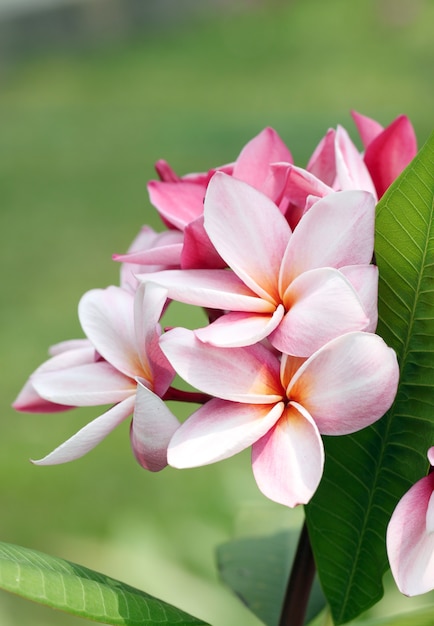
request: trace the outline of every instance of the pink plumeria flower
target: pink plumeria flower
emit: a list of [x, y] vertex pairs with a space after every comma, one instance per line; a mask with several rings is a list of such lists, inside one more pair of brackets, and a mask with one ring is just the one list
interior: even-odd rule
[[359, 191], [334, 193], [317, 202], [292, 232], [279, 208], [266, 196], [247, 184], [221, 173], [216, 173], [209, 184], [205, 202], [205, 228], [210, 239], [231, 270], [175, 270], [139, 275], [140, 280], [154, 280], [168, 289], [168, 298], [199, 306], [229, 311], [206, 327], [195, 332], [201, 340], [217, 346], [236, 347], [253, 344], [267, 337], [277, 350], [298, 356], [307, 357], [329, 340], [341, 334], [355, 330], [371, 330], [376, 323], [378, 269], [370, 264], [373, 252], [375, 200], [370, 193]]
[[132, 449], [137, 460], [144, 468], [154, 471], [162, 470], [167, 464], [167, 444], [179, 424], [161, 398], [174, 378], [174, 371], [159, 347], [160, 328], [159, 319], [166, 300], [166, 290], [150, 283], [139, 287], [135, 294], [118, 287], [88, 291], [82, 298], [79, 305], [80, 322], [88, 339], [81, 344], [68, 344], [33, 374], [14, 404], [15, 408], [22, 411], [43, 410], [52, 403], [52, 409], [113, 404], [111, 408], [95, 419], [44, 458], [35, 462], [40, 465], [51, 465], [75, 460], [90, 451], [118, 425], [133, 413], [130, 434]]
[[353, 111], [352, 115], [362, 140], [365, 150], [364, 161], [375, 185], [379, 199], [387, 189], [417, 154], [417, 139], [412, 125], [408, 117], [403, 115], [399, 116], [388, 126], [384, 129], [377, 121]]
[[179, 328], [167, 332], [160, 340], [161, 347], [176, 370], [188, 383], [215, 397], [196, 411], [174, 434], [168, 448], [168, 464], [178, 468], [196, 467], [225, 459], [252, 445], [253, 472], [260, 490], [270, 499], [291, 507], [308, 502], [317, 488], [323, 472], [324, 451], [320, 434], [341, 435], [354, 432], [376, 421], [388, 410], [396, 393], [398, 374], [396, 355], [377, 335], [359, 332], [343, 335], [328, 343], [306, 360], [285, 355], [280, 360], [274, 351], [262, 344], [241, 348], [226, 349], [209, 346], [197, 339], [192, 331]]
[[[143, 249], [143, 255], [136, 246], [134, 255], [115, 255], [115, 260], [145, 265], [162, 263], [174, 266], [175, 259], [177, 266], [185, 269], [212, 268], [223, 268], [225, 264], [210, 241], [203, 225], [203, 203], [209, 181], [216, 171], [222, 171], [255, 187], [267, 195], [277, 203], [281, 200], [286, 173], [276, 172], [272, 167], [273, 162], [293, 163], [291, 153], [277, 133], [272, 128], [266, 128], [249, 142], [243, 149], [234, 163], [215, 168], [205, 173], [191, 174], [181, 177], [176, 174], [165, 161], [157, 161], [156, 168], [161, 180], [148, 183], [148, 189], [151, 202], [157, 209], [163, 221], [172, 233], [178, 233], [178, 240], [169, 243], [170, 248], [166, 246], [164, 241], [152, 245], [152, 251], [147, 244]], [[146, 267], [141, 271], [153, 271]]]
[[[392, 573], [399, 590], [408, 597], [423, 594], [434, 589], [434, 473], [430, 473], [418, 481], [400, 500], [393, 513], [388, 526], [386, 539], [388, 556]], [[428, 450], [428, 459], [432, 468], [434, 464], [434, 446]]]

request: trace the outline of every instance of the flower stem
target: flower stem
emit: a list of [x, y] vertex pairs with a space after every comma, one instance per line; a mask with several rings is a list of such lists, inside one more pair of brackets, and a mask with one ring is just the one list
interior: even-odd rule
[[173, 401], [192, 402], [190, 403], [204, 404], [212, 398], [207, 394], [199, 392], [193, 392], [177, 389], [173, 387], [169, 387], [162, 399], [165, 401], [171, 400]]
[[304, 522], [300, 536], [283, 604], [282, 612], [280, 617], [279, 626], [303, 626], [305, 616], [308, 602], [315, 574], [316, 569], [306, 523]]

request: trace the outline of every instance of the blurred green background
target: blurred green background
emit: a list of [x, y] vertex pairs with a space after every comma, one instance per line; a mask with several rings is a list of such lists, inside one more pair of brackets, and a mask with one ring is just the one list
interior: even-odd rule
[[[0, 64], [0, 252], [2, 259], [0, 346], [1, 370], [0, 539], [52, 553], [115, 576], [175, 604], [217, 626], [254, 626], [260, 624], [220, 583], [213, 563], [215, 546], [235, 534], [245, 516], [271, 517], [265, 532], [300, 519], [300, 512], [289, 512], [261, 497], [252, 478], [248, 452], [218, 465], [180, 472], [168, 469], [154, 476], [138, 468], [129, 450], [128, 424], [123, 425], [95, 450], [79, 461], [64, 466], [37, 468], [27, 460], [43, 456], [99, 413], [97, 409], [46, 416], [17, 414], [9, 407], [29, 374], [46, 358], [48, 346], [61, 340], [82, 336], [76, 315], [78, 299], [88, 289], [118, 283], [118, 266], [110, 260], [112, 252], [124, 252], [143, 223], [162, 228], [147, 198], [146, 182], [154, 176], [153, 163], [163, 157], [180, 173], [203, 170], [235, 159], [244, 144], [266, 126], [273, 126], [291, 148], [297, 164], [304, 165], [327, 128], [342, 123], [356, 140], [349, 112], [353, 108], [386, 124], [402, 112], [411, 118], [421, 145], [432, 131], [434, 46], [434, 3], [430, 0], [313, 0], [277, 2], [230, 4], [190, 14], [130, 34], [79, 46], [58, 45], [25, 52]], [[0, 626], [78, 626], [85, 622], [0, 593]], [[404, 610], [414, 605], [408, 599], [397, 598], [375, 610]], [[183, 308], [178, 323], [188, 322], [189, 313]]]

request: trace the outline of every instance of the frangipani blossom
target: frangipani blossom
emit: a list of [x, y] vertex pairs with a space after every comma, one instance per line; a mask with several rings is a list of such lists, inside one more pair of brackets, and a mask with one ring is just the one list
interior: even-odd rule
[[[430, 473], [418, 481], [400, 500], [393, 513], [388, 526], [386, 542], [389, 561], [392, 573], [399, 590], [408, 597], [423, 594], [434, 589], [434, 473]], [[428, 459], [432, 468], [434, 464], [434, 446], [428, 450]]]
[[308, 356], [329, 340], [344, 333], [356, 330], [372, 330], [372, 324], [366, 312], [375, 310], [378, 278], [376, 268], [370, 264], [373, 252], [375, 200], [370, 193], [359, 191], [350, 191], [331, 194], [317, 202], [292, 232], [280, 210], [268, 197], [243, 182], [218, 172], [210, 181], [205, 201], [205, 228], [212, 243], [231, 270], [175, 270], [139, 275], [140, 280], [153, 280], [167, 288], [170, 299], [227, 312], [210, 325], [195, 332], [201, 340], [216, 346], [235, 347], [250, 345], [268, 337], [273, 346], [283, 352], [304, 357]]
[[196, 467], [225, 459], [252, 445], [253, 472], [259, 488], [270, 499], [291, 507], [308, 502], [317, 488], [323, 472], [324, 450], [320, 434], [337, 435], [352, 433], [376, 421], [388, 410], [395, 396], [398, 379], [398, 367], [395, 353], [376, 335], [360, 332], [345, 334], [329, 342], [307, 359], [282, 355], [281, 359], [263, 344], [231, 349], [209, 346], [197, 339], [192, 331], [179, 328], [170, 331], [160, 338], [160, 344], [171, 364], [186, 381], [200, 390], [216, 397], [196, 411], [174, 434], [168, 447], [168, 463], [177, 468]]
[[[133, 414], [130, 433], [132, 449], [137, 460], [145, 468], [155, 472], [167, 466], [166, 450], [169, 440], [179, 423], [161, 399], [173, 380], [174, 372], [159, 346], [160, 329], [159, 319], [166, 300], [166, 290], [150, 283], [138, 287], [135, 295], [119, 287], [91, 290], [83, 296], [79, 305], [79, 319], [88, 339], [77, 347], [72, 343], [35, 371], [14, 404], [15, 408], [22, 411], [42, 410], [52, 402], [53, 410], [61, 410], [57, 407], [113, 405], [110, 409], [95, 419], [48, 455], [35, 463], [42, 465], [63, 463], [79, 458], [92, 449], [120, 423]], [[41, 399], [38, 405], [35, 397]]]

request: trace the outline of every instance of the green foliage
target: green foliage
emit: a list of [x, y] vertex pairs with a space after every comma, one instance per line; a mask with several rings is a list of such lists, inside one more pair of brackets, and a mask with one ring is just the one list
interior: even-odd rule
[[205, 622], [192, 617], [178, 609], [128, 585], [86, 568], [67, 561], [25, 548], [0, 542], [0, 587], [30, 600], [94, 621], [111, 625], [128, 626], [176, 625], [180, 626], [197, 625], [206, 626]]
[[397, 351], [400, 366], [401, 378], [395, 403], [385, 417], [369, 428], [344, 438], [326, 438], [326, 463], [324, 476], [319, 489], [306, 510], [309, 531], [321, 582], [336, 624], [342, 624], [356, 617], [379, 600], [383, 592], [381, 579], [388, 566], [385, 544], [386, 528], [395, 505], [406, 490], [427, 472], [426, 450], [434, 443], [434, 277], [434, 230], [433, 207], [434, 185], [434, 134], [414, 160], [387, 192], [378, 205], [375, 254], [380, 273], [378, 333]]
[[[258, 616], [266, 626], [274, 626], [278, 624], [291, 565], [296, 550], [298, 530], [293, 529], [289, 531], [281, 531], [269, 536], [253, 537], [243, 537], [226, 543], [218, 547], [217, 554], [218, 567], [223, 580], [235, 592], [254, 614]], [[307, 619], [311, 619], [324, 605], [325, 601], [317, 579], [313, 587], [307, 613]]]

